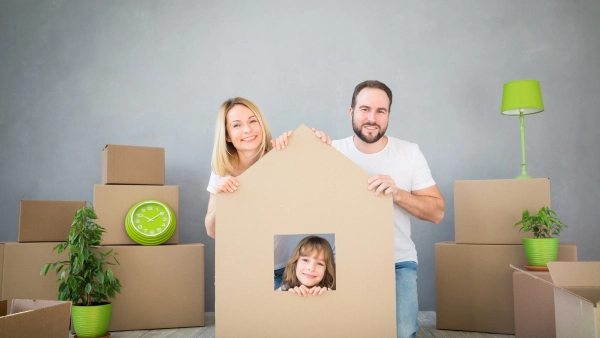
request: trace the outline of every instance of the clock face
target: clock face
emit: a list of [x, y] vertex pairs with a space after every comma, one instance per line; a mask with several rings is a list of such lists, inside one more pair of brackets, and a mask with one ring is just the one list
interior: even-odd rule
[[130, 221], [134, 229], [142, 235], [151, 237], [160, 235], [163, 232], [167, 230], [171, 223], [171, 216], [165, 205], [156, 201], [149, 201], [141, 204], [136, 207], [130, 217], [131, 217]]
[[175, 215], [171, 209], [165, 204], [159, 201], [153, 200], [146, 200], [138, 203], [131, 208], [126, 216], [125, 225], [127, 234], [137, 243], [145, 245], [158, 245], [168, 240], [174, 233], [176, 225], [176, 220]]

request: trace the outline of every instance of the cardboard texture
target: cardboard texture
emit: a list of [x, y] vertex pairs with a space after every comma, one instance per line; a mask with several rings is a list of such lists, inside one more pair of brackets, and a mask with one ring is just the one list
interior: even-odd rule
[[[391, 196], [376, 196], [365, 188], [369, 175], [332, 147], [321, 142], [304, 124], [293, 132], [287, 147], [282, 150], [273, 150], [238, 177], [239, 187], [234, 194], [217, 194], [216, 278], [216, 335], [222, 338], [264, 336], [266, 327], [270, 336], [303, 337], [307, 335], [318, 337], [395, 337], [395, 277], [394, 273], [393, 212]], [[334, 233], [336, 243], [336, 273], [337, 289], [320, 296], [303, 298], [288, 292], [273, 292], [273, 235]]]
[[[123, 286], [113, 303], [113, 313], [109, 331], [134, 330], [204, 326], [204, 244], [181, 244], [166, 246], [105, 246], [102, 250], [114, 249], [121, 264], [110, 267]], [[53, 270], [47, 276], [40, 276], [39, 272], [44, 264], [66, 258], [51, 252], [55, 243], [4, 243], [4, 272], [2, 280], [2, 299], [22, 298], [45, 299], [57, 299], [59, 284]]]
[[[556, 337], [555, 321], [554, 314], [554, 294], [552, 286], [540, 283], [521, 271], [513, 271], [513, 278], [514, 314], [515, 322], [515, 338], [552, 338]], [[538, 272], [530, 271], [530, 273], [542, 279], [553, 282], [549, 272]]]
[[539, 278], [535, 275], [512, 266], [511, 267], [542, 283], [550, 285], [553, 289], [554, 293], [556, 337], [560, 338], [575, 337], [585, 337], [596, 338], [600, 337], [600, 262], [552, 262], [547, 264], [553, 282]]
[[457, 244], [522, 244], [522, 238], [533, 238], [533, 233], [520, 233], [518, 227], [514, 229], [514, 224], [521, 220], [522, 213], [526, 208], [532, 212], [536, 212], [543, 206], [551, 207], [550, 182], [549, 178], [538, 178], [525, 180], [512, 179], [492, 180], [458, 180], [454, 182], [455, 240]]
[[174, 233], [171, 238], [162, 244], [178, 244], [178, 231], [180, 224], [179, 216], [178, 212], [179, 208], [179, 186], [107, 185], [94, 185], [94, 208], [98, 218], [97, 223], [106, 229], [102, 242], [103, 245], [118, 245], [137, 244], [128, 235], [125, 228], [125, 218], [128, 212], [134, 205], [143, 200], [158, 200], [168, 205], [173, 211], [177, 220], [177, 225]]
[[[436, 279], [436, 325], [438, 329], [484, 332], [492, 333], [515, 334], [513, 284], [513, 271], [509, 267], [510, 263], [516, 266], [524, 266], [528, 263], [522, 245], [480, 245], [458, 244], [450, 242], [435, 243]], [[577, 261], [577, 247], [573, 244], [559, 244], [558, 260], [565, 261]]]
[[115, 145], [109, 144], [102, 150], [102, 159], [101, 184], [152, 185], [164, 185], [165, 181], [165, 149], [156, 147], [129, 146], [123, 145]]
[[65, 241], [68, 236], [75, 213], [77, 210], [86, 206], [86, 201], [31, 200], [20, 200], [20, 208], [18, 234], [18, 242], [22, 243], [29, 242], [56, 242]]
[[60, 256], [56, 251], [52, 252], [53, 248], [60, 243], [56, 242], [46, 242], [44, 243], [4, 243], [4, 270], [2, 278], [2, 293], [0, 299], [13, 299], [18, 298], [25, 299], [54, 300], [58, 300], [58, 283], [54, 282], [59, 278], [52, 271], [46, 276], [41, 276], [40, 271], [44, 264], [61, 260], [66, 260], [68, 256], [64, 251]]
[[112, 268], [116, 277], [120, 280], [123, 287], [113, 303], [113, 314], [109, 331], [170, 328], [204, 326], [204, 244], [181, 244], [166, 246], [109, 246], [119, 253], [118, 258], [121, 265]]
[[0, 301], [0, 338], [24, 338], [37, 337], [60, 338], [69, 337], [69, 331], [71, 308], [71, 302], [39, 300], [14, 299], [11, 303], [9, 312], [8, 307], [9, 302], [5, 300]]

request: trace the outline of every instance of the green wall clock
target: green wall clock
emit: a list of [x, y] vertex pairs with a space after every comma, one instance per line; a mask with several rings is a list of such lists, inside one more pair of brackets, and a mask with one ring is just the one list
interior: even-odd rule
[[174, 233], [176, 225], [176, 218], [171, 208], [164, 203], [154, 200], [145, 200], [138, 203], [131, 208], [126, 216], [125, 225], [126, 230], [129, 236], [136, 242], [143, 245], [158, 245], [163, 243], [169, 239]]

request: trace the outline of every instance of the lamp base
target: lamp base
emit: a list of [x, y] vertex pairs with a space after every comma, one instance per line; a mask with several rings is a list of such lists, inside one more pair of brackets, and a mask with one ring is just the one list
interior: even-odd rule
[[530, 175], [525, 172], [523, 172], [518, 176], [514, 178], [517, 179], [530, 179], [534, 178], [534, 177]]

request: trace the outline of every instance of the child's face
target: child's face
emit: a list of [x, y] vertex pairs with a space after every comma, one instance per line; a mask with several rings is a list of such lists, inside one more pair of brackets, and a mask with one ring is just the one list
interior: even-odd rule
[[296, 270], [296, 275], [299, 281], [304, 285], [308, 287], [311, 287], [319, 284], [323, 278], [326, 270], [326, 266], [323, 252], [317, 253], [317, 249], [309, 256], [300, 256], [297, 263]]

